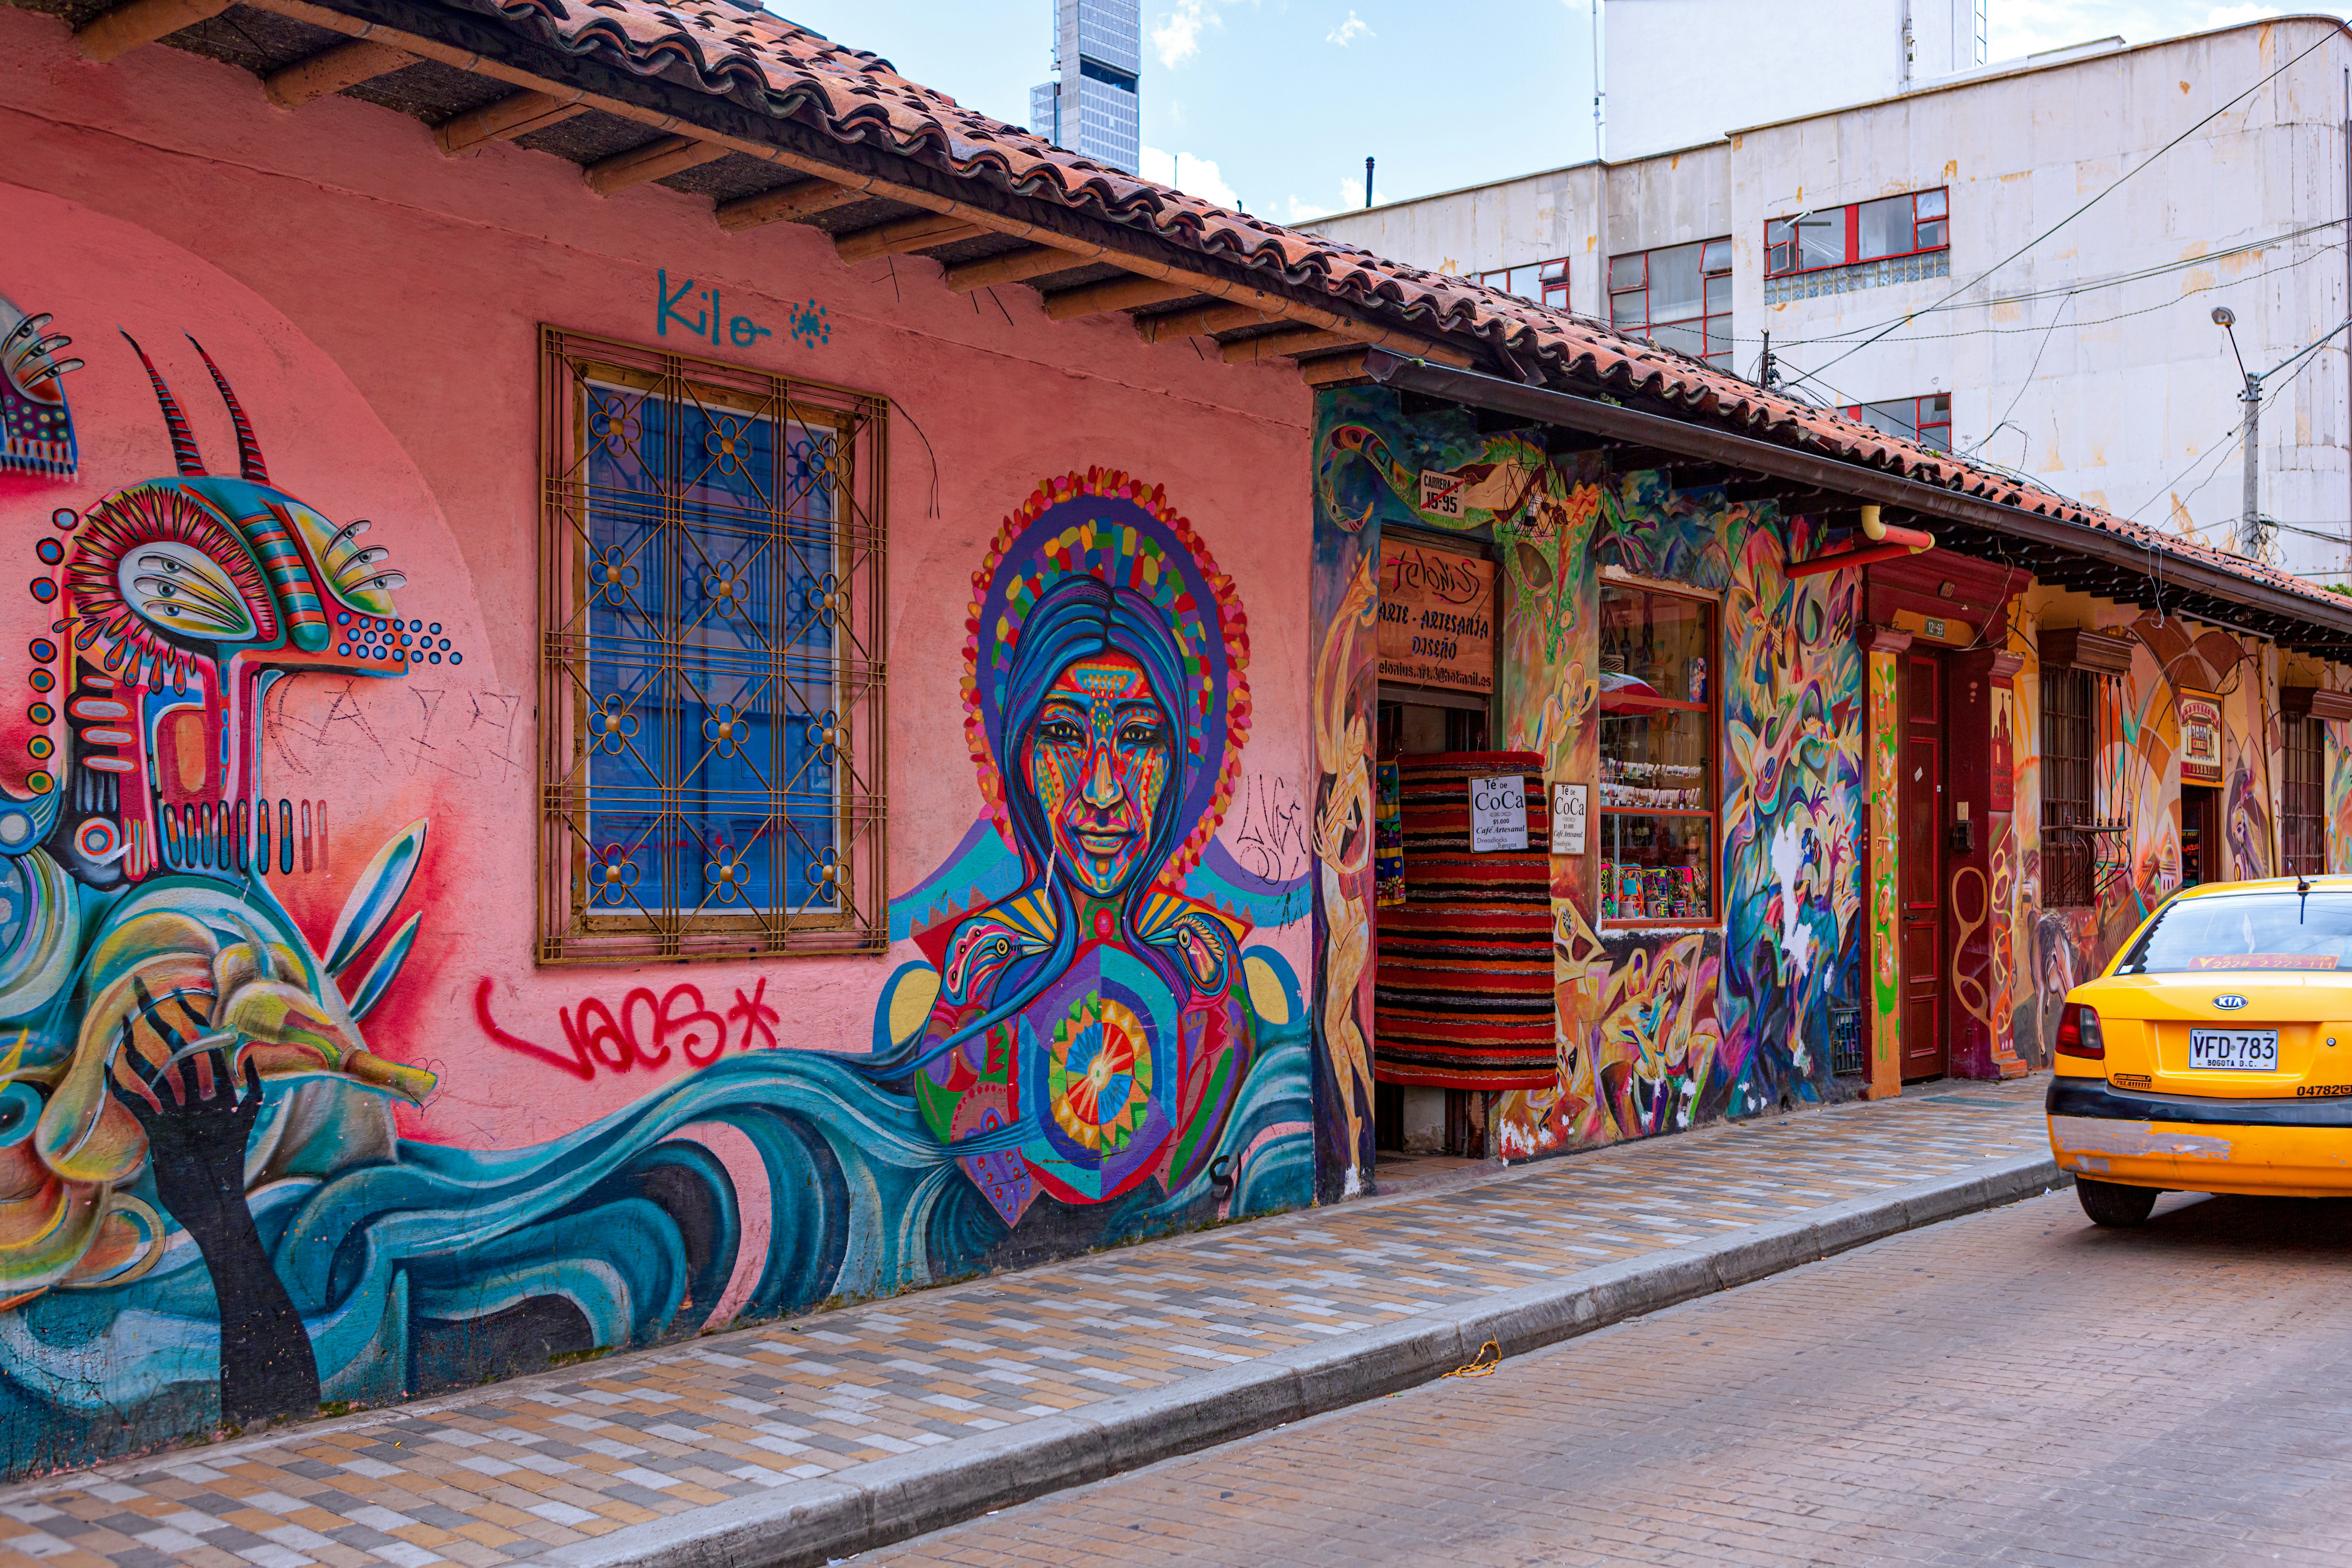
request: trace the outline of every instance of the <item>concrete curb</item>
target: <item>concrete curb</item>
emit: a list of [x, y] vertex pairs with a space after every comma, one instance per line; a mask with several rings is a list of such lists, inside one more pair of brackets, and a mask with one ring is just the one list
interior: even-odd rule
[[1004, 1507], [1429, 1382], [1464, 1364], [1490, 1339], [1507, 1359], [1697, 1297], [1727, 1289], [1917, 1227], [2005, 1205], [2072, 1182], [2048, 1153], [2024, 1155], [1896, 1188], [1404, 1320], [826, 1477], [632, 1526], [528, 1559], [537, 1568], [804, 1568], [902, 1541]]

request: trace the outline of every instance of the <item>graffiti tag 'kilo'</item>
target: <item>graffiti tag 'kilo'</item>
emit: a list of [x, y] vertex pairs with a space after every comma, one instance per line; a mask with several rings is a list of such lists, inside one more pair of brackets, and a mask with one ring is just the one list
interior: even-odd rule
[[[750, 318], [739, 315], [725, 321], [723, 338], [720, 290], [715, 288], [696, 291], [695, 279], [687, 279], [673, 292], [667, 284], [666, 269], [657, 269], [656, 335], [667, 338], [673, 322], [719, 347], [730, 341], [738, 348], [751, 348], [762, 337], [772, 335], [772, 329], [756, 325]], [[690, 298], [698, 307], [691, 317], [677, 308]]]

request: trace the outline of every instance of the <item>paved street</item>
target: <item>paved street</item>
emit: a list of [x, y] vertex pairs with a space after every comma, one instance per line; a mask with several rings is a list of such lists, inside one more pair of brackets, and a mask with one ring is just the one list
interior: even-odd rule
[[501, 1564], [626, 1527], [858, 1468], [1400, 1320], [1896, 1187], [2045, 1147], [2038, 1080], [1979, 1084], [1733, 1124], [1531, 1165], [1481, 1183], [1317, 1209], [645, 1352], [404, 1405], [26, 1484], [0, 1492], [0, 1568], [43, 1561], [51, 1568], [281, 1568]]
[[2144, 1231], [2095, 1232], [2063, 1193], [1932, 1227], [1506, 1363], [1493, 1376], [1451, 1380], [1003, 1512], [862, 1560], [893, 1568], [1244, 1563], [1520, 1564], [1578, 1563], [2342, 1563], [2352, 1530], [2352, 1342], [2344, 1333], [2352, 1269], [2352, 1204], [2168, 1197]]

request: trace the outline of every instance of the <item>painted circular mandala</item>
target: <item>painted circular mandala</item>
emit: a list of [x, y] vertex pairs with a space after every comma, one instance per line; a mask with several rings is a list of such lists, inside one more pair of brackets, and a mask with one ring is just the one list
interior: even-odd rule
[[1097, 1153], [1112, 1153], [1126, 1146], [1144, 1122], [1150, 1094], [1152, 1071], [1150, 1044], [1142, 1023], [1131, 1010], [1113, 1000], [1097, 996], [1083, 1000], [1055, 1029], [1049, 1048], [1049, 1100], [1057, 1124], [1069, 1138]]
[[1013, 657], [1030, 611], [1054, 584], [1072, 576], [1087, 575], [1145, 601], [1179, 643], [1184, 662], [1185, 690], [1169, 694], [1191, 766], [1177, 819], [1192, 825], [1159, 879], [1176, 886], [1204, 853], [1234, 792], [1251, 720], [1246, 617], [1231, 577], [1223, 574], [1189, 521], [1166, 502], [1165, 490], [1115, 470], [1092, 469], [1045, 481], [1001, 526], [974, 580], [964, 652], [967, 737], [984, 801], [1001, 833], [1012, 842], [1002, 774], [1017, 767], [996, 755]]

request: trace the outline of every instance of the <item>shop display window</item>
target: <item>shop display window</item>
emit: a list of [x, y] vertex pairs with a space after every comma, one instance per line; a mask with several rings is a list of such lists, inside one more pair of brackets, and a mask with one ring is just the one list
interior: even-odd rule
[[1717, 775], [1714, 744], [1717, 667], [1716, 606], [1707, 601], [1617, 584], [1601, 585], [1599, 639], [1601, 914], [1603, 925], [1704, 924], [1716, 919]]

